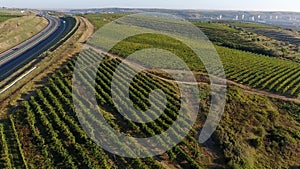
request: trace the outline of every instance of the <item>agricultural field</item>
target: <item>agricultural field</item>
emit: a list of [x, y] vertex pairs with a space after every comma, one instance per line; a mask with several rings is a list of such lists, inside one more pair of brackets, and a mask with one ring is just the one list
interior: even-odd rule
[[[203, 165], [201, 161], [196, 159], [209, 158], [200, 156], [202, 149], [192, 146], [198, 143], [196, 137], [197, 131], [193, 130], [190, 135], [179, 145], [172, 150], [160, 157], [141, 159], [132, 159], [114, 156], [104, 151], [89, 139], [78, 123], [74, 110], [74, 106], [72, 102], [71, 83], [71, 79], [64, 77], [70, 74], [74, 66], [71, 60], [63, 70], [52, 76], [47, 86], [37, 91], [35, 96], [32, 97], [27, 101], [22, 102], [21, 106], [16, 109], [18, 113], [10, 117], [10, 123], [15, 129], [18, 137], [16, 141], [16, 145], [20, 151], [18, 153], [15, 158], [19, 156], [25, 160], [20, 164], [15, 164], [7, 159], [4, 164], [11, 165], [32, 166], [29, 168], [46, 168], [50, 167], [73, 168], [142, 168], [146, 167], [153, 168], [163, 168], [162, 160], [167, 164], [170, 163], [169, 159], [176, 161], [180, 167], [196, 168]], [[146, 73], [136, 78], [132, 86], [133, 91], [132, 96], [137, 102], [137, 106], [145, 110], [148, 106], [145, 100], [147, 94], [153, 88], [160, 88], [168, 93], [168, 101], [167, 108], [161, 118], [156, 122], [145, 124], [131, 123], [118, 114], [116, 110], [112, 107], [113, 103], [110, 94], [110, 85], [113, 71], [121, 60], [108, 58], [99, 66], [96, 91], [97, 99], [102, 108], [99, 113], [103, 113], [107, 121], [118, 131], [127, 133], [149, 135], [154, 135], [166, 129], [170, 125], [177, 115], [179, 103], [177, 99], [176, 88], [172, 85], [162, 81]], [[90, 59], [98, 58], [93, 51], [88, 50], [83, 53], [87, 56], [85, 62], [89, 62]], [[83, 74], [79, 76], [84, 80], [88, 80], [90, 74]], [[29, 145], [21, 148], [19, 142]], [[124, 72], [131, 72], [129, 66]], [[92, 124], [97, 126], [97, 120]], [[92, 119], [93, 115], [86, 115]], [[141, 82], [146, 82], [142, 87]], [[85, 102], [80, 105], [85, 106]]]
[[[165, 35], [147, 34], [142, 34], [125, 39], [113, 47], [108, 54], [95, 48], [100, 39], [91, 39], [84, 49], [79, 53], [75, 54], [58, 69], [39, 82], [39, 88], [23, 94], [16, 104], [8, 105], [6, 112], [0, 112], [7, 115], [0, 120], [0, 168], [121, 168], [147, 168], [151, 169], [166, 168], [263, 168], [300, 168], [300, 100], [300, 65], [292, 59], [283, 59], [260, 54], [254, 51], [250, 52], [237, 47], [227, 46], [221, 43], [226, 41], [255, 48], [254, 40], [245, 40], [245, 29], [252, 29], [255, 25], [226, 23], [193, 23], [197, 26], [210, 33], [208, 37], [212, 40], [217, 33], [222, 37], [213, 41], [224, 67], [228, 84], [225, 109], [220, 124], [209, 140], [203, 144], [198, 142], [199, 133], [203, 127], [209, 112], [212, 94], [209, 87], [209, 82], [205, 68], [202, 63], [192, 50], [181, 42]], [[200, 91], [199, 96], [201, 100], [197, 119], [188, 135], [176, 146], [163, 154], [146, 158], [128, 158], [112, 154], [95, 143], [89, 136], [96, 136], [102, 132], [107, 130], [96, 117], [101, 114], [111, 127], [117, 131], [126, 135], [140, 138], [153, 136], [168, 130], [181, 112], [181, 92], [174, 80], [156, 70], [143, 71], [135, 76], [129, 86], [129, 95], [134, 107], [139, 110], [145, 111], [152, 106], [148, 98], [152, 90], [161, 89], [166, 95], [166, 109], [162, 110], [158, 108], [162, 103], [158, 103], [153, 107], [162, 115], [154, 121], [146, 123], [139, 123], [129, 120], [119, 113], [112, 97], [111, 86], [114, 73], [125, 57], [143, 48], [158, 48], [168, 50], [183, 59], [197, 77], [198, 83], [188, 85], [196, 85]], [[73, 78], [86, 82], [93, 81], [92, 72], [89, 68], [73, 77], [76, 62], [90, 64], [98, 61], [102, 60], [98, 67], [95, 83], [94, 92], [98, 106], [85, 99], [85, 93], [72, 89]], [[90, 20], [97, 30], [107, 23], [123, 16], [124, 14], [82, 15]], [[142, 63], [132, 60], [119, 70], [124, 76], [117, 76], [119, 90], [126, 90], [125, 76], [131, 74], [137, 65], [142, 67]], [[96, 114], [83, 111], [79, 119], [74, 102], [84, 111], [94, 107], [98, 108]], [[155, 112], [151, 112], [142, 115], [147, 118], [155, 116]], [[186, 118], [182, 125], [190, 124], [190, 119]], [[276, 29], [270, 27], [256, 26], [262, 29]], [[166, 145], [168, 141], [162, 140], [158, 144]], [[82, 122], [87, 126], [85, 130], [81, 127]], [[235, 38], [229, 39], [229, 34], [233, 34]], [[184, 74], [184, 70], [174, 70]], [[73, 92], [77, 92], [77, 97], [73, 97]], [[276, 98], [269, 95], [281, 96]], [[259, 49], [266, 49], [258, 45]], [[101, 131], [94, 130], [101, 127]], [[176, 130], [171, 132], [176, 135]], [[123, 33], [124, 29], [117, 33]], [[246, 90], [248, 88], [256, 90]]]
[[[297, 42], [300, 38], [300, 34], [295, 30], [280, 28], [275, 26], [271, 26], [257, 23], [237, 22], [227, 21], [216, 21], [214, 22], [193, 22], [193, 24], [201, 29], [215, 45], [227, 47], [232, 49], [236, 49], [269, 56], [274, 57], [288, 59], [296, 62], [300, 62], [299, 50], [299, 46]], [[96, 29], [111, 21], [124, 16], [124, 14], [105, 14], [101, 15], [93, 14], [89, 14], [84, 16], [91, 20], [90, 21], [94, 23]]]
[[[299, 77], [300, 68], [299, 63], [289, 60], [271, 57], [229, 48], [215, 45], [216, 50], [220, 57], [223, 64], [227, 79], [255, 88], [268, 91], [274, 93], [296, 98], [300, 97], [300, 75]], [[122, 57], [126, 57], [140, 49], [149, 48], [160, 48], [168, 50], [180, 57], [186, 62], [190, 69], [196, 72], [198, 71], [205, 72], [205, 69], [202, 63], [188, 47], [176, 40], [167, 36], [151, 34], [142, 34], [144, 35], [139, 35], [128, 38], [114, 46], [110, 52], [118, 55]], [[220, 29], [225, 29], [221, 26], [214, 26], [217, 32]], [[91, 43], [97, 45], [98, 43], [97, 39], [92, 39]], [[127, 32], [126, 27], [122, 31]], [[231, 31], [236, 31], [233, 29], [227, 29]], [[107, 16], [99, 16], [104, 18]]]
[[[279, 166], [284, 167], [300, 165], [298, 159], [300, 154], [295, 150], [300, 143], [299, 128], [299, 115], [294, 113], [300, 109], [300, 105], [293, 103], [274, 100], [241, 92], [238, 88], [230, 87], [227, 100], [228, 103], [222, 121], [209, 145], [205, 146], [199, 144], [197, 138], [198, 132], [204, 122], [209, 106], [209, 91], [206, 86], [200, 85], [201, 91], [201, 115], [188, 136], [178, 145], [171, 150], [161, 155], [152, 158], [138, 159], [125, 158], [110, 154], [91, 141], [78, 122], [74, 108], [72, 97], [72, 72], [75, 62], [71, 60], [60, 70], [49, 78], [46, 86], [36, 90], [30, 99], [20, 102], [19, 106], [14, 107], [10, 110], [15, 113], [10, 115], [8, 120], [4, 120], [0, 126], [2, 159], [1, 164], [3, 168], [11, 166], [18, 168], [54, 168], [162, 168], [169, 167], [190, 168], [215, 167], [219, 168], [232, 167], [253, 167], [272, 168]], [[147, 109], [149, 102], [145, 99], [151, 90], [158, 87], [167, 93], [167, 108], [159, 119], [154, 122], [142, 124], [129, 121], [119, 114], [114, 107], [110, 93], [110, 86], [113, 73], [121, 60], [96, 53], [90, 49], [81, 53], [87, 59], [82, 61], [88, 63], [99, 57], [105, 58], [99, 66], [97, 75], [95, 92], [98, 103], [101, 109], [99, 111], [113, 128], [120, 132], [134, 136], [151, 136], [166, 130], [176, 118], [179, 104], [177, 90], [175, 85], [157, 78], [150, 73], [144, 72], [135, 77], [130, 87], [132, 99], [134, 99], [137, 107], [141, 109]], [[77, 77], [83, 80], [89, 80], [90, 74], [82, 74]], [[131, 67], [124, 67], [123, 73], [130, 73]], [[288, 122], [291, 127], [286, 129], [279, 127]], [[86, 120], [92, 120], [92, 114], [85, 114]], [[96, 127], [99, 123], [94, 120], [90, 127]], [[83, 108], [89, 104], [82, 103]]]
[[299, 63], [296, 63], [292, 61], [279, 59], [240, 51], [234, 49], [230, 49], [222, 47], [216, 47], [217, 50], [223, 62], [226, 73], [227, 78], [242, 84], [245, 84], [254, 88], [261, 89], [275, 93], [281, 94], [298, 98], [300, 97], [299, 80], [299, 74], [298, 74], [300, 67]]

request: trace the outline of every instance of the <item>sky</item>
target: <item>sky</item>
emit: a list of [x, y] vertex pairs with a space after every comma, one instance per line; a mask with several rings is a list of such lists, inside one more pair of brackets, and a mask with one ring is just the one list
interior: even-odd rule
[[156, 8], [179, 9], [207, 9], [230, 10], [240, 10], [273, 11], [291, 11], [300, 12], [300, 0], [247, 0], [249, 1], [241, 0], [1, 0], [0, 7], [34, 8], [50, 9], [54, 9], [85, 8], [97, 8], [118, 7], [141, 8]]

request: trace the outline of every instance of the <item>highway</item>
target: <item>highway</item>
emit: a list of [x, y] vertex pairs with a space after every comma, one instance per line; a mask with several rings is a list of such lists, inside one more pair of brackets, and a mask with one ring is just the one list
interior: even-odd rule
[[76, 23], [75, 19], [70, 17], [66, 18], [58, 18], [48, 15], [43, 16], [48, 20], [49, 23], [46, 28], [36, 35], [22, 43], [9, 50], [5, 52], [0, 54], [0, 81], [1, 81], [13, 73], [24, 65], [52, 47], [61, 39], [65, 36], [72, 30]]

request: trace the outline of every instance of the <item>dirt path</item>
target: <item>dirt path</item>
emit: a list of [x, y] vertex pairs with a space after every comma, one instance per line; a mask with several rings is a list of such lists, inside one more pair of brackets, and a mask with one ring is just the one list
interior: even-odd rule
[[84, 24], [85, 31], [84, 32], [78, 41], [80, 43], [84, 43], [86, 41], [93, 35], [94, 31], [94, 27], [91, 22], [87, 21], [89, 20], [83, 17], [79, 17], [79, 21], [80, 20], [82, 24]]
[[[242, 89], [246, 92], [252, 94], [253, 94], [270, 97], [271, 98], [280, 99], [286, 101], [290, 101], [298, 103], [300, 103], [300, 98], [298, 98], [290, 97], [274, 93], [258, 89], [255, 89], [251, 87], [246, 85], [240, 84], [234, 81], [226, 79], [227, 84], [229, 85], [236, 86]], [[88, 45], [86, 45], [86, 47], [91, 48], [96, 51], [107, 55], [113, 58], [117, 58], [123, 60], [125, 59], [117, 55], [105, 52], [105, 51], [98, 48], [93, 47]], [[194, 85], [200, 85], [198, 84], [205, 85], [210, 85], [210, 83], [206, 82], [198, 82], [180, 81], [176, 81], [179, 83]], [[135, 62], [126, 60], [125, 63], [132, 66], [139, 68], [143, 68], [141, 65]], [[174, 82], [174, 80], [172, 80], [153, 74], [158, 78], [167, 81]], [[179, 73], [185, 73], [185, 71], [179, 70], [167, 70], [172, 72], [173, 71]], [[208, 74], [204, 73], [195, 72], [195, 74], [201, 74], [205, 76], [208, 76], [206, 75]], [[220, 79], [223, 80], [225, 79]]]

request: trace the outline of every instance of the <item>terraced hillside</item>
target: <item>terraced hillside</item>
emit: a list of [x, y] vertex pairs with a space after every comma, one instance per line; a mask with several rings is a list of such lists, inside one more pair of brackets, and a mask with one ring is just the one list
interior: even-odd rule
[[0, 19], [2, 18], [3, 19], [1, 23], [0, 24], [0, 53], [1, 53], [17, 45], [33, 36], [41, 31], [47, 26], [48, 22], [45, 18], [39, 17], [34, 14], [26, 15], [19, 15], [5, 14], [7, 13], [1, 14], [1, 11], [0, 14]]

